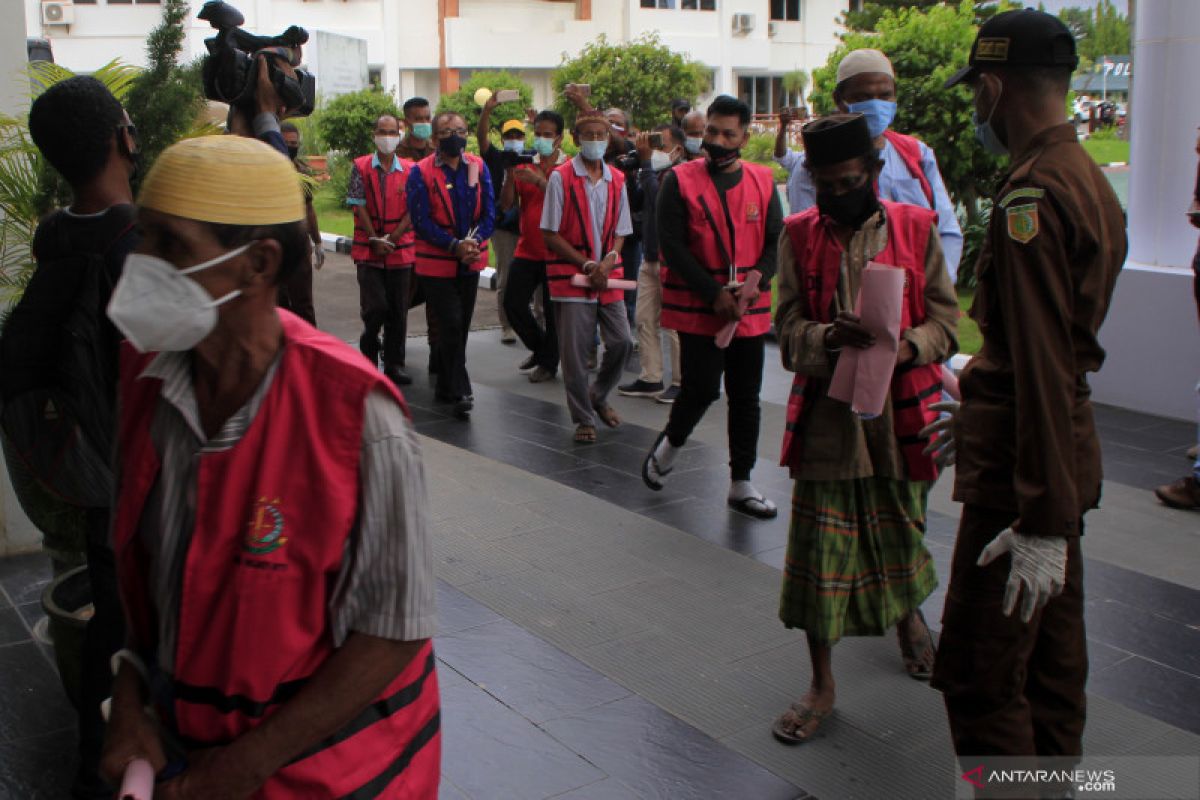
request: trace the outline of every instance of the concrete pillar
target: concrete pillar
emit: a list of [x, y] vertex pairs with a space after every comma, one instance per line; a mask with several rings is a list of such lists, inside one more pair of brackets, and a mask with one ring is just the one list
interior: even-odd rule
[[1200, 338], [1192, 289], [1192, 260], [1200, 233], [1189, 225], [1184, 213], [1192, 198], [1198, 157], [1195, 150], [1200, 108], [1196, 103], [1195, 77], [1200, 74], [1200, 4], [1194, 0], [1155, 0], [1137, 4], [1133, 55], [1131, 180], [1128, 206], [1129, 256], [1100, 339], [1109, 354], [1104, 369], [1092, 379], [1096, 400], [1176, 418], [1194, 420], [1196, 413], [1195, 383], [1200, 376]]

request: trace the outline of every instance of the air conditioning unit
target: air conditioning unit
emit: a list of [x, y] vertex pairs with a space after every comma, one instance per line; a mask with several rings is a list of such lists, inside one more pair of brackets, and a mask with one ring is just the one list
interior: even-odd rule
[[737, 13], [732, 16], [732, 26], [734, 34], [747, 34], [753, 31], [755, 27], [755, 15], [752, 13]]
[[774, 37], [778, 32], [778, 25], [775, 21], [768, 22], [768, 37]]
[[48, 26], [64, 26], [74, 24], [74, 3], [69, 0], [46, 0], [41, 6], [42, 24]]

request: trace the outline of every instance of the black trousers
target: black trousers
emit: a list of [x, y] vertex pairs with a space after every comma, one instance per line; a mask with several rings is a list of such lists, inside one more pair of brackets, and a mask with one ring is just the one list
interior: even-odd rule
[[453, 399], [468, 396], [473, 393], [466, 367], [466, 344], [475, 306], [480, 274], [473, 272], [469, 275], [452, 278], [435, 278], [420, 276], [427, 307], [438, 320], [438, 336], [436, 350], [438, 369], [435, 393], [441, 399]]
[[764, 364], [765, 336], [735, 338], [726, 350], [717, 349], [714, 337], [679, 332], [682, 375], [680, 394], [672, 407], [666, 429], [667, 437], [671, 444], [678, 447], [684, 444], [711, 404], [719, 398], [722, 374], [728, 401], [728, 421], [727, 428], [732, 480], [748, 480], [756, 461], [761, 412], [759, 399]]
[[412, 268], [400, 269], [388, 269], [361, 264], [357, 264], [357, 274], [360, 291], [360, 307], [364, 330], [360, 339], [360, 349], [372, 364], [377, 364], [381, 349], [379, 335], [383, 331], [383, 362], [385, 367], [403, 367], [405, 363], [405, 348]]
[[313, 294], [313, 271], [311, 258], [304, 258], [295, 273], [284, 283], [279, 286], [278, 293], [278, 305], [290, 311], [315, 326], [316, 322]]
[[[557, 331], [553, 315], [553, 309], [546, 277], [546, 262], [514, 257], [510, 264], [504, 298], [504, 308], [510, 326], [534, 357], [537, 365], [552, 372], [557, 371], [559, 360]], [[538, 322], [531, 309], [531, 302], [540, 284], [545, 320], [544, 329]]]
[[975, 564], [983, 548], [1015, 521], [1015, 514], [965, 504], [956, 541], [932, 686], [943, 692], [955, 750], [959, 756], [1030, 756], [1073, 757], [1081, 754], [1086, 712], [1087, 646], [1084, 622], [1083, 563], [1078, 536], [1068, 540], [1066, 585], [1062, 594], [1054, 598], [1027, 623], [1020, 620], [1020, 602], [1010, 618], [1003, 615], [1002, 605], [1012, 557], [1005, 555], [983, 568]]
[[104, 738], [105, 724], [100, 712], [100, 703], [111, 695], [111, 656], [124, 646], [125, 636], [124, 614], [119, 597], [114, 555], [108, 541], [110, 509], [90, 509], [86, 512], [87, 536], [87, 568], [94, 610], [85, 631], [81, 681], [81, 706], [78, 710], [80, 763], [79, 780], [83, 786], [99, 786], [98, 769]]

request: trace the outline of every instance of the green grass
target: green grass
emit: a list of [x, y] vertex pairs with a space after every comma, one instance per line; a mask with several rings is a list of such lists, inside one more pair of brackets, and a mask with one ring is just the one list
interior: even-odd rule
[[978, 353], [982, 344], [982, 335], [976, 322], [967, 315], [975, 296], [972, 290], [961, 289], [958, 294], [958, 301], [961, 312], [958, 322], [959, 353], [974, 355]]
[[317, 214], [319, 227], [322, 232], [329, 233], [349, 238], [353, 236], [354, 225], [352, 212], [343, 204], [336, 199], [318, 193], [314, 201], [314, 206]]
[[1120, 162], [1129, 163], [1130, 155], [1130, 142], [1112, 139], [1104, 140], [1089, 139], [1082, 142], [1084, 148], [1098, 164], [1106, 164], [1114, 162]]

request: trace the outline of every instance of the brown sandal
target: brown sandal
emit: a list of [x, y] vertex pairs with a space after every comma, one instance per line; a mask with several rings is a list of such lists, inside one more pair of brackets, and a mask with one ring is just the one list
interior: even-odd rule
[[594, 410], [605, 425], [611, 428], [616, 428], [621, 424], [621, 420], [616, 411], [609, 405], [606, 404], [601, 406], [594, 406]]
[[[811, 740], [819, 728], [821, 722], [831, 715], [832, 711], [821, 712], [799, 703], [792, 703], [787, 711], [778, 717], [772, 725], [772, 733], [776, 739], [785, 744], [792, 745], [802, 744]], [[817, 723], [810, 730], [807, 735], [797, 735], [808, 723]]]
[[906, 636], [904, 631], [898, 626], [897, 634], [905, 669], [909, 676], [916, 680], [927, 681], [931, 680], [933, 667], [936, 656], [936, 649], [931, 632], [920, 609], [916, 609], [913, 613], [919, 618], [925, 629], [925, 640], [919, 654], [914, 648], [914, 643]]
[[575, 443], [595, 443], [597, 440], [597, 430], [593, 425], [579, 424], [575, 430], [574, 439]]

